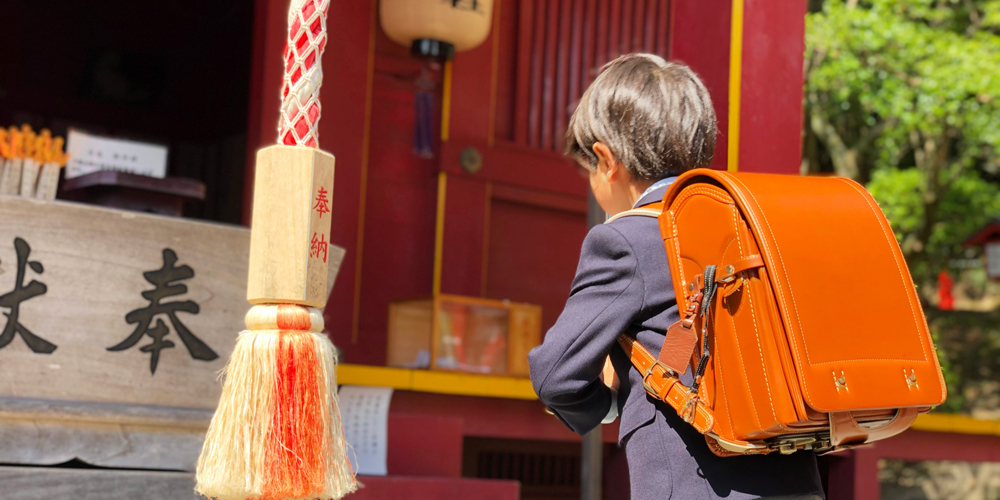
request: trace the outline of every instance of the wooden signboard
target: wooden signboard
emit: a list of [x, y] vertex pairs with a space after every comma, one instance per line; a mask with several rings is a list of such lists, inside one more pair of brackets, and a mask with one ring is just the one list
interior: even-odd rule
[[[184, 469], [192, 467], [203, 434], [221, 392], [220, 373], [229, 357], [249, 306], [246, 290], [250, 232], [246, 228], [113, 210], [84, 205], [0, 196], [0, 415], [0, 462], [47, 464], [77, 458], [99, 465]], [[343, 249], [330, 247], [331, 286], [343, 255]]]

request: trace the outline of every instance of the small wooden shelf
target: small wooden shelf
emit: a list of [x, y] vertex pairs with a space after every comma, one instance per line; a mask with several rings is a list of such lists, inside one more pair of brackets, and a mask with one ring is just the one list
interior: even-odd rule
[[538, 399], [529, 379], [520, 378], [460, 373], [346, 364], [340, 364], [338, 368], [338, 384], [391, 387], [400, 390], [444, 394], [528, 400]]

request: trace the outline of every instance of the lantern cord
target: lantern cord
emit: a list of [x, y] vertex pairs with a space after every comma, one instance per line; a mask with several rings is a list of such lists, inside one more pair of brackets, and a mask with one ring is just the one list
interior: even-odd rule
[[428, 159], [433, 158], [432, 122], [433, 118], [433, 91], [435, 84], [430, 77], [430, 71], [426, 66], [421, 69], [420, 77], [415, 81], [417, 89], [414, 98], [414, 154], [419, 157]]

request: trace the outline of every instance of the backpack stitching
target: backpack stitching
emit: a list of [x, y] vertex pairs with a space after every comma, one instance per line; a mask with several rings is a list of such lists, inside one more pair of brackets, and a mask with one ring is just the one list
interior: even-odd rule
[[[771, 388], [767, 374], [767, 369], [760, 341], [760, 336], [755, 313], [755, 307], [752, 294], [750, 289], [749, 282], [747, 282], [745, 288], [750, 307], [752, 323], [755, 331], [755, 335], [766, 387], [769, 402], [775, 422], [782, 428], [787, 430], [778, 418], [776, 412], [771, 394]], [[735, 206], [733, 206], [733, 214], [734, 228], [736, 231], [736, 239], [739, 243], [741, 258], [744, 254], [742, 244], [740, 241], [740, 236], [738, 222], [738, 212]]]
[[[785, 276], [785, 280], [788, 284], [788, 289], [792, 299], [791, 302], [795, 313], [796, 321], [799, 327], [799, 331], [802, 332], [802, 327], [790, 282], [788, 278], [787, 272], [784, 267], [780, 249], [775, 246], [775, 250], [777, 254], [782, 272]], [[731, 175], [726, 175], [730, 180], [741, 185], [745, 191], [753, 200], [755, 204], [759, 207], [759, 203], [751, 191], [737, 178]], [[809, 399], [808, 386], [804, 381], [805, 373], [800, 374], [803, 389], [807, 399]], [[811, 367], [813, 365], [809, 356], [808, 348], [803, 339], [802, 343], [807, 355], [807, 361]], [[768, 231], [773, 233], [765, 215], [761, 212], [761, 218], [768, 227]], [[782, 293], [777, 296], [787, 310], [787, 304]], [[793, 346], [798, 357], [799, 349], [797, 342], [793, 342]], [[768, 245], [767, 240], [762, 238], [762, 244]], [[755, 218], [754, 214], [749, 213], [750, 218]]]

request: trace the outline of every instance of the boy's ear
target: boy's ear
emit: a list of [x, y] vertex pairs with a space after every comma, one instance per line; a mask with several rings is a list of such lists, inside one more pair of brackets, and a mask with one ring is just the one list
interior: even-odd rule
[[593, 150], [598, 159], [598, 171], [603, 164], [607, 170], [606, 176], [610, 182], [618, 175], [621, 166], [607, 146], [600, 142], [595, 142], [593, 146]]

